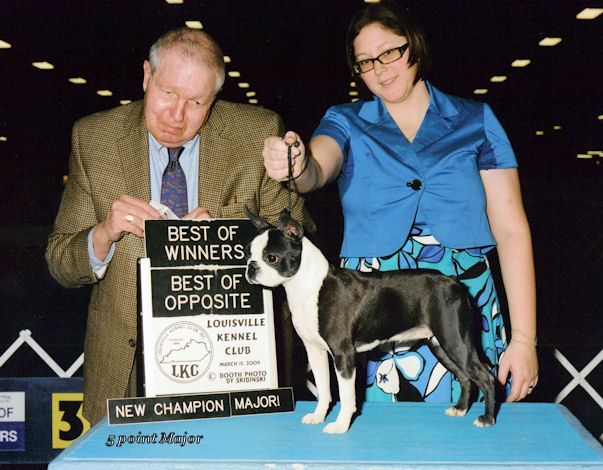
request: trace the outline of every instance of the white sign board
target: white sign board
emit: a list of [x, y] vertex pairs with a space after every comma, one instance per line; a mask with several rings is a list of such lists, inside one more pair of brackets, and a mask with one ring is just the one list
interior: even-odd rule
[[272, 299], [271, 291], [248, 283], [245, 278], [245, 245], [256, 235], [256, 230], [248, 219], [217, 219], [196, 221], [174, 220], [145, 221], [145, 241], [146, 257], [140, 260], [140, 276], [145, 392], [146, 397], [166, 395], [266, 389], [278, 387]]

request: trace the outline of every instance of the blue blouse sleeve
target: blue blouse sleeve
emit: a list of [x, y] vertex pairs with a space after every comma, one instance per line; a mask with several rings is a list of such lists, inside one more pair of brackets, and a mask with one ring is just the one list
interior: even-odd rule
[[350, 122], [342, 112], [337, 109], [337, 105], [329, 108], [321, 120], [318, 126], [314, 132], [312, 138], [322, 135], [333, 138], [340, 146], [345, 157], [348, 153], [350, 132]]
[[479, 170], [515, 168], [518, 166], [514, 152], [507, 136], [504, 130], [489, 105], [484, 103], [483, 114], [485, 138], [483, 144], [479, 147], [478, 166]]

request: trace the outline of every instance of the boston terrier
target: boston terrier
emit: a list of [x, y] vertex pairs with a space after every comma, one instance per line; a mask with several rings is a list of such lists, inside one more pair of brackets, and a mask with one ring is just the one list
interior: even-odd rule
[[366, 273], [335, 267], [329, 263], [320, 250], [305, 237], [301, 226], [285, 208], [281, 213], [278, 228], [253, 214], [246, 208], [245, 212], [259, 231], [248, 245], [246, 275], [248, 282], [269, 287], [284, 286], [294, 326], [305, 347], [318, 391], [318, 401], [314, 412], [303, 416], [302, 423], [323, 423], [331, 402], [328, 355], [332, 356], [338, 384], [341, 404], [337, 420], [324, 426], [324, 433], [346, 433], [356, 410], [355, 382], [356, 372], [356, 355], [386, 342], [399, 341], [412, 343], [424, 339], [438, 360], [459, 379], [461, 390], [458, 402], [446, 410], [448, 416], [464, 416], [469, 408], [473, 384], [477, 385], [484, 395], [486, 413], [473, 421], [476, 426], [485, 427], [495, 424], [495, 381], [487, 366], [481, 362], [473, 342], [476, 312], [465, 286], [455, 279], [434, 270], [422, 269]]

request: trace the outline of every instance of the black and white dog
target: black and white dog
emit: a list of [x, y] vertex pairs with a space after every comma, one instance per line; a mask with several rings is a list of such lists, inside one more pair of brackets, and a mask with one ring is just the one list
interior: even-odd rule
[[331, 402], [328, 353], [333, 357], [339, 389], [341, 406], [337, 419], [322, 430], [327, 433], [346, 433], [356, 409], [355, 382], [357, 353], [370, 350], [385, 342], [425, 340], [441, 363], [458, 377], [461, 387], [460, 397], [456, 405], [446, 410], [448, 416], [464, 416], [469, 407], [473, 382], [481, 389], [485, 400], [485, 414], [473, 421], [476, 426], [492, 426], [495, 422], [495, 381], [487, 366], [480, 361], [473, 342], [475, 311], [466, 288], [454, 278], [432, 270], [412, 270], [365, 273], [332, 266], [316, 246], [304, 237], [302, 228], [286, 209], [280, 215], [279, 227], [275, 227], [246, 210], [247, 215], [259, 231], [247, 248], [246, 278], [249, 282], [269, 287], [284, 285], [294, 327], [303, 341], [318, 389], [318, 401], [315, 411], [303, 417], [302, 423], [320, 423], [324, 421]]

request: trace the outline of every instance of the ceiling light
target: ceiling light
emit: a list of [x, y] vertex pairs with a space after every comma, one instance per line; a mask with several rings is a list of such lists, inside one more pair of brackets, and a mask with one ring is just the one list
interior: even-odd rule
[[233, 78], [237, 78], [241, 76], [240, 72], [236, 71], [229, 71], [228, 74], [228, 76]]
[[535, 135], [540, 136], [544, 135], [544, 131], [540, 130], [536, 130], [538, 131], [535, 131]]
[[596, 18], [603, 13], [603, 8], [586, 8], [580, 12], [576, 17], [577, 19], [586, 20], [591, 20]]
[[185, 25], [189, 28], [196, 29], [203, 29], [203, 26], [201, 22], [199, 21], [185, 21]]
[[167, 2], [165, 3], [172, 4], [182, 4], [185, 2], [182, 0], [164, 0]]
[[223, 56], [223, 58], [225, 63], [229, 63], [231, 62], [231, 58], [228, 56], [227, 55]]
[[253, 98], [251, 99], [250, 99], [247, 101], [251, 104], [257, 104], [258, 102], [258, 100]]
[[80, 77], [74, 77], [68, 79], [70, 83], [77, 84], [84, 84], [88, 82], [84, 79], [85, 78]]
[[557, 37], [544, 37], [538, 44], [541, 46], [554, 46], [558, 44], [562, 41], [562, 39]]
[[126, 105], [132, 102], [130, 101], [132, 100], [125, 99], [124, 100], [120, 100], [120, 104], [122, 105]]
[[513, 61], [511, 65], [513, 67], [524, 67], [530, 64], [531, 61], [528, 59], [517, 59]]
[[103, 96], [111, 96], [114, 94], [109, 90], [98, 90], [97, 93], [98, 95]]
[[364, 0], [365, 3], [378, 3], [381, 1], [379, 0]]
[[587, 151], [587, 154], [601, 156], [603, 156], [603, 151]]
[[603, 120], [603, 113], [602, 115], [598, 115], [597, 119], [599, 120]]
[[5, 142], [9, 139], [5, 136], [0, 136], [0, 140], [1, 142]]
[[592, 155], [586, 154], [577, 154], [577, 158], [580, 159], [592, 159], [593, 157]]
[[45, 61], [41, 61], [43, 62], [33, 62], [32, 65], [37, 68], [43, 70], [49, 70], [54, 69], [54, 66], [51, 64]]
[[358, 94], [358, 91], [352, 90], [350, 91], [349, 92], [349, 96], [358, 96], [359, 92]]
[[562, 130], [562, 126], [558, 125], [554, 125], [553, 128], [555, 130]]
[[248, 91], [250, 92], [246, 92], [246, 97], [250, 98], [256, 96], [256, 92], [254, 91]]
[[12, 47], [11, 44], [2, 40], [0, 40], [0, 48], [3, 49], [7, 49]]
[[352, 97], [351, 102], [355, 102], [359, 100], [359, 98], [353, 98]]
[[504, 82], [507, 78], [507, 76], [494, 76], [490, 78], [490, 81], [493, 82], [497, 83]]
[[245, 82], [239, 82], [238, 85], [240, 88], [248, 88], [250, 87], [249, 83]]
[[355, 81], [351, 81], [350, 83], [350, 87], [356, 87], [356, 83]]
[[477, 95], [485, 94], [489, 91], [486, 89], [476, 89], [472, 92]]

